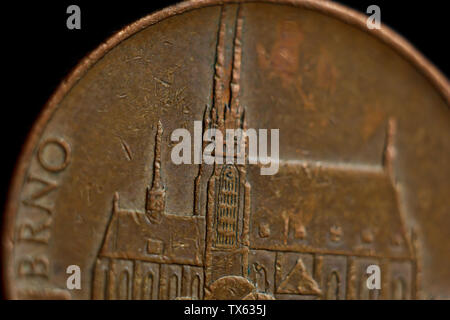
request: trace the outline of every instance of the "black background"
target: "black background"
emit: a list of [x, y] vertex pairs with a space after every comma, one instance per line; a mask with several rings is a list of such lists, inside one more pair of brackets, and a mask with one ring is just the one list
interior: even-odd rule
[[[100, 301], [0, 301], [0, 307], [3, 314], [11, 311], [11, 315], [18, 319], [56, 319], [60, 320], [73, 319], [142, 319], [191, 319], [195, 320], [208, 319], [243, 319], [263, 320], [284, 319], [301, 319], [309, 317], [313, 319], [340, 319], [377, 320], [389, 318], [396, 319], [408, 319], [412, 318], [422, 311], [432, 309], [434, 314], [444, 314], [448, 311], [449, 301], [334, 301], [312, 300], [294, 301], [296, 300], [272, 301], [263, 300], [257, 301], [184, 301], [180, 300], [172, 301], [144, 301], [139, 301]], [[229, 304], [238, 304], [242, 305], [263, 304], [267, 307], [265, 317], [255, 315], [229, 314]], [[209, 306], [219, 308], [216, 317], [196, 315], [185, 316], [184, 311], [192, 305], [199, 307]]]
[[[146, 15], [177, 2], [170, 0], [163, 1], [159, 0], [144, 1], [130, 0], [121, 1], [87, 0], [57, 1], [16, 1], [6, 4], [2, 2], [0, 9], [2, 46], [1, 98], [1, 141], [2, 145], [0, 179], [0, 208], [4, 208], [12, 173], [24, 142], [33, 124], [44, 105], [61, 81], [80, 60], [105, 40], [125, 26]], [[449, 78], [450, 72], [450, 51], [448, 43], [450, 26], [444, 0], [414, 1], [400, 1], [358, 0], [352, 1], [340, 0], [339, 2], [364, 13], [369, 5], [375, 4], [381, 7], [381, 20], [407, 39]], [[81, 7], [81, 30], [68, 30], [66, 26], [66, 8], [73, 3]]]

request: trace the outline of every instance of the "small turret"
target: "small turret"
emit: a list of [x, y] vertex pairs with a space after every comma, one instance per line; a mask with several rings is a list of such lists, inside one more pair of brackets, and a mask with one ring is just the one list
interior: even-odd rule
[[396, 126], [397, 128], [396, 122], [394, 118], [389, 118], [388, 122], [385, 141], [385, 145], [383, 153], [383, 158], [382, 163], [384, 168], [394, 184], [395, 184], [394, 169], [393, 167], [396, 156], [395, 140], [396, 132]]
[[157, 131], [155, 139], [155, 149], [152, 187], [147, 189], [146, 210], [147, 216], [152, 223], [160, 223], [165, 210], [165, 189], [162, 183], [161, 178], [161, 139], [163, 131], [161, 122], [159, 120], [158, 124]]

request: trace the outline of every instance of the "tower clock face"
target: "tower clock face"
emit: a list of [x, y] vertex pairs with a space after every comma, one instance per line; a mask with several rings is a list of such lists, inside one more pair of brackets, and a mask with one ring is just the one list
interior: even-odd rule
[[[187, 1], [148, 16], [125, 28], [99, 47], [72, 72], [50, 100], [32, 132], [21, 159], [11, 189], [5, 220], [3, 264], [7, 298], [116, 299], [409, 299], [450, 296], [450, 283], [448, 191], [450, 187], [450, 91], [447, 80], [407, 43], [386, 27], [380, 30], [366, 29], [366, 17], [331, 2], [298, 0], [236, 1]], [[178, 151], [174, 132], [182, 129], [200, 142], [183, 150], [200, 162], [173, 161], [174, 156], [190, 158]], [[68, 290], [66, 269], [72, 265], [81, 267], [81, 290]], [[367, 288], [368, 269], [381, 273], [380, 287]], [[230, 132], [244, 133], [241, 138], [223, 139]], [[229, 154], [245, 145], [243, 158]], [[207, 151], [212, 162], [205, 161]]]

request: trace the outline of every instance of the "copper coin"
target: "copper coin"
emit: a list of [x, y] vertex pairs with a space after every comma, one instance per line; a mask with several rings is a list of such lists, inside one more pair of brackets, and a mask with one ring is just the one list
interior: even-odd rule
[[[123, 29], [83, 60], [55, 92], [35, 126], [19, 161], [9, 196], [3, 238], [4, 279], [7, 298], [106, 299], [406, 299], [450, 298], [449, 192], [450, 188], [450, 91], [448, 81], [409, 44], [385, 26], [380, 29], [367, 29], [365, 16], [334, 3], [322, 1], [290, 0], [245, 2], [208, 0], [185, 2], [150, 15]], [[278, 173], [262, 176], [260, 163], [175, 164], [171, 156], [175, 144], [170, 137], [176, 128], [184, 128], [194, 135], [194, 121], [201, 121], [203, 133], [208, 129], [279, 129]], [[368, 287], [369, 265], [381, 271], [380, 287]]]

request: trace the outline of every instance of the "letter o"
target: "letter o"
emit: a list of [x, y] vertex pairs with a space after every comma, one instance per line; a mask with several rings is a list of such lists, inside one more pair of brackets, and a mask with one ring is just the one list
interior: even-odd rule
[[[51, 172], [58, 172], [63, 170], [67, 167], [70, 162], [71, 158], [71, 152], [69, 144], [62, 139], [56, 138], [51, 138], [46, 140], [39, 146], [38, 153], [38, 158], [39, 162], [43, 168]], [[46, 148], [50, 146], [50, 145], [54, 145], [59, 147], [62, 151], [63, 157], [59, 163], [53, 164], [50, 163], [46, 160], [44, 155]]]

